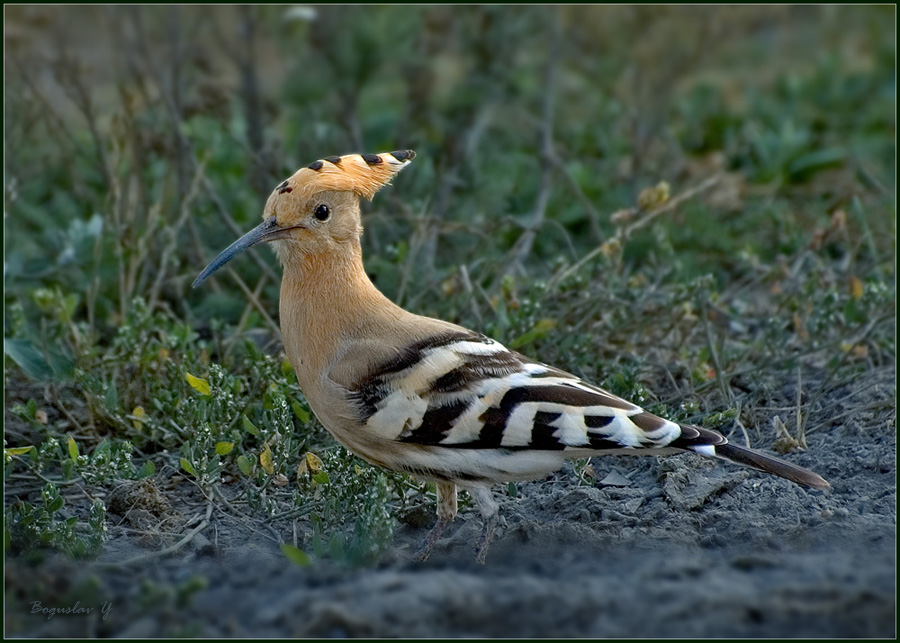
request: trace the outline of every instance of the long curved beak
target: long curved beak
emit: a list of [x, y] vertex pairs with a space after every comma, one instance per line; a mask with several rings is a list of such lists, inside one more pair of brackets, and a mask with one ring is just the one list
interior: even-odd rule
[[201, 284], [211, 275], [225, 264], [244, 251], [260, 242], [268, 242], [284, 237], [291, 228], [283, 228], [278, 225], [276, 217], [272, 216], [255, 228], [246, 233], [218, 255], [200, 274], [193, 282], [192, 287], [195, 288]]

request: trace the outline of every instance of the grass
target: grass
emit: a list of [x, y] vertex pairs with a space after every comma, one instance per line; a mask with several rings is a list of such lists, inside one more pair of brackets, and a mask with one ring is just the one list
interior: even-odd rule
[[[474, 327], [515, 348], [588, 378], [663, 415], [790, 448], [808, 445], [810, 415], [828, 404], [828, 391], [895, 362], [895, 50], [891, 7], [321, 7], [312, 23], [282, 7], [205, 9], [201, 7], [19, 7], [7, 7], [6, 145], [4, 540], [7, 553], [39, 565], [54, 549], [78, 558], [98, 555], [112, 528], [104, 499], [126, 481], [176, 481], [201, 515], [211, 506], [287, 545], [287, 558], [303, 564], [324, 558], [367, 565], [390, 546], [396, 522], [434, 499], [429, 485], [368, 466], [335, 444], [312, 416], [281, 349], [277, 326], [278, 268], [270, 252], [253, 252], [195, 293], [189, 284], [207, 261], [255, 222], [270, 188], [301, 165], [330, 154], [412, 147], [419, 152], [414, 165], [364, 209], [366, 266], [378, 286], [409, 309]], [[788, 382], [800, 382], [797, 408], [773, 418], [766, 406], [770, 391]], [[108, 28], [101, 39], [79, 39], [77, 25], [99, 20]], [[248, 46], [235, 52], [233, 33], [242, 33]], [[161, 542], [177, 547], [187, 528]]]

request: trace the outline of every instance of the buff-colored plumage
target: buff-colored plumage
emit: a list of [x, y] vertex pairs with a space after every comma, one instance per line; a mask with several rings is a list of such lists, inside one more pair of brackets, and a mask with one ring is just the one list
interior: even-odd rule
[[374, 286], [363, 268], [359, 198], [371, 198], [416, 156], [412, 151], [324, 158], [297, 172], [274, 190], [264, 208], [263, 223], [227, 248], [197, 278], [195, 286], [238, 253], [259, 242], [272, 242], [284, 269], [279, 307], [285, 350], [313, 412], [336, 439], [373, 464], [435, 480], [438, 498], [438, 521], [417, 555], [424, 560], [457, 512], [457, 487], [469, 490], [484, 517], [484, 529], [476, 549], [478, 562], [483, 562], [499, 513], [491, 494], [492, 483], [539, 478], [559, 468], [565, 460], [607, 453], [666, 454], [691, 451], [766, 471], [813, 488], [827, 488], [829, 483], [814, 473], [765, 454], [729, 443], [718, 433], [665, 420], [572, 375], [524, 357], [479, 334], [447, 322], [415, 315], [395, 305]]

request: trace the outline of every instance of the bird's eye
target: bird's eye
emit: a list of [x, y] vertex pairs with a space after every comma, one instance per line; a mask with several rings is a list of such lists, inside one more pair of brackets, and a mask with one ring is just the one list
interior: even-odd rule
[[315, 218], [320, 221], [326, 221], [330, 218], [331, 212], [330, 208], [324, 204], [320, 204], [315, 208], [314, 213]]

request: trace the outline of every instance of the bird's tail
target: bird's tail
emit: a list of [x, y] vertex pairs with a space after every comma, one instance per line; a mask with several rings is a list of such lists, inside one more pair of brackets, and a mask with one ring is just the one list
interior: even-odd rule
[[681, 425], [681, 435], [667, 446], [688, 450], [707, 456], [717, 457], [741, 465], [779, 476], [796, 483], [818, 489], [825, 489], [831, 487], [826, 480], [814, 472], [769, 455], [731, 443], [722, 435], [714, 431], [690, 425]]
[[818, 489], [825, 489], [830, 487], [829, 483], [819, 475], [809, 470], [787, 462], [778, 458], [747, 448], [730, 443], [714, 445], [715, 455], [729, 461], [779, 476], [796, 483]]

